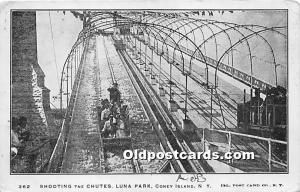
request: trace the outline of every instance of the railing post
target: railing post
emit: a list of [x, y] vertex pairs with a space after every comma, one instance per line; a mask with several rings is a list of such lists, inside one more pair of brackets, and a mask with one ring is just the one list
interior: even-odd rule
[[[62, 90], [62, 86], [61, 84], [60, 91], [60, 111], [62, 115], [63, 113], [63, 112], [62, 109], [63, 111], [62, 106], [62, 101], [63, 103], [62, 98], [63, 97]], [[62, 76], [61, 78], [63, 78]]]
[[74, 59], [73, 55], [74, 57], [74, 53], [72, 56], [71, 63], [71, 90], [73, 87], [72, 88], [73, 83], [73, 63]]
[[265, 124], [267, 127], [268, 123], [268, 106], [267, 101], [265, 101], [266, 105], [265, 103]]
[[244, 89], [243, 96], [243, 114], [242, 112], [243, 120], [243, 129], [246, 130], [247, 124], [246, 117], [248, 116], [245, 116], [246, 104], [246, 89]]
[[[232, 138], [231, 132], [228, 132], [228, 152], [231, 152]], [[232, 159], [228, 161], [231, 163], [233, 163], [233, 159]]]
[[161, 85], [161, 69], [162, 71], [161, 66], [161, 60], [162, 54], [158, 55], [160, 56], [159, 65], [159, 86], [158, 86], [160, 89]]
[[140, 44], [140, 53], [139, 58], [140, 62], [139, 65], [143, 64], [142, 63], [142, 51], [141, 44], [141, 40], [139, 40]]
[[169, 80], [169, 87], [170, 97], [170, 101], [174, 100], [172, 98], [172, 82], [173, 84], [172, 79], [172, 67], [174, 60], [173, 58], [173, 61], [170, 62], [169, 75], [170, 73]]
[[144, 67], [145, 75], [147, 75], [147, 42], [145, 39], [145, 66]]
[[136, 37], [134, 35], [134, 44], [135, 42], [134, 47], [135, 48], [134, 51], [134, 53], [137, 49]]
[[271, 163], [272, 153], [271, 142], [271, 138], [269, 138], [268, 141], [268, 160], [269, 172], [271, 172], [272, 164], [271, 165], [272, 161]]
[[212, 123], [212, 119], [213, 113], [212, 115], [213, 107], [213, 87], [212, 86], [210, 87], [211, 91], [211, 100], [210, 113], [211, 113], [210, 118], [210, 129], [213, 129]]
[[78, 51], [76, 46], [75, 51], [75, 73], [74, 71], [76, 77], [77, 70], [77, 66], [78, 60], [77, 62], [78, 58]]
[[[153, 52], [155, 47], [152, 48], [151, 57], [151, 70], [150, 75], [151, 73], [151, 79], [153, 76], [153, 64], [154, 66], [153, 59], [153, 55], [154, 53]], [[155, 44], [154, 43], [154, 45], [155, 45]]]
[[272, 111], [273, 117], [272, 115], [272, 120], [273, 128], [276, 124], [276, 120], [275, 111], [275, 105], [272, 105]]
[[[250, 119], [250, 126], [252, 126], [252, 120], [253, 122], [252, 113], [252, 100], [253, 94], [252, 85], [251, 83], [250, 96], [250, 104], [249, 111], [250, 117], [249, 115]], [[252, 84], [252, 79], [251, 82]]]
[[80, 50], [81, 42], [78, 46], [77, 57], [77, 67], [76, 68], [78, 69], [80, 63], [81, 55], [81, 48]]
[[207, 65], [205, 69], [206, 73], [206, 83], [208, 89], [209, 87], [209, 73]]
[[205, 128], [203, 128], [202, 133], [203, 131], [202, 135], [203, 147], [203, 152], [205, 152]]
[[66, 108], [68, 108], [69, 94], [69, 63], [70, 63], [68, 60], [67, 67], [67, 72], [66, 79], [67, 77], [66, 82], [67, 93], [65, 94], [67, 94], [66, 97], [67, 99], [66, 104]]
[[188, 75], [186, 72], [185, 77], [185, 110], [184, 111], [185, 115], [184, 119], [187, 120], [187, 105], [188, 91], [188, 81], [187, 83], [188, 79]]

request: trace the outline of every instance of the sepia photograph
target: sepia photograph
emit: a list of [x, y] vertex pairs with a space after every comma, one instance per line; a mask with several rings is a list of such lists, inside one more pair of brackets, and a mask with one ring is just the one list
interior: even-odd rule
[[289, 97], [288, 74], [288, 9], [104, 9], [53, 9], [47, 10], [17, 9], [10, 12], [11, 21], [10, 114], [10, 175], [27, 174], [134, 174], [199, 173], [204, 174], [289, 173], [288, 152], [289, 140], [288, 101]]

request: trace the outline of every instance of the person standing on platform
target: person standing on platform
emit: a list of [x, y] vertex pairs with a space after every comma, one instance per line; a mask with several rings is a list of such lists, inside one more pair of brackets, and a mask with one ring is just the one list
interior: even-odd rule
[[110, 100], [113, 105], [116, 103], [119, 107], [120, 103], [121, 94], [118, 88], [118, 84], [117, 83], [113, 83], [113, 86], [109, 88], [108, 89], [108, 90], [110, 94]]

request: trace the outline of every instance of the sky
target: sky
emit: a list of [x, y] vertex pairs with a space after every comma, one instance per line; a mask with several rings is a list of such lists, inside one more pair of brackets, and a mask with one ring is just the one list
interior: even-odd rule
[[[50, 99], [51, 103], [58, 107], [59, 102], [51, 97], [59, 95], [59, 84], [61, 75], [60, 75], [63, 65], [72, 46], [75, 42], [79, 33], [82, 28], [82, 21], [74, 17], [70, 12], [66, 12], [64, 16], [63, 11], [37, 11], [36, 15], [37, 33], [37, 46], [38, 62], [45, 74], [45, 86], [50, 89]], [[53, 44], [51, 32], [50, 17], [51, 19], [52, 26], [54, 45], [53, 49]], [[56, 66], [56, 62], [57, 64], [57, 69]]]
[[[219, 21], [236, 23], [242, 25], [249, 25], [253, 24], [268, 27], [283, 27], [287, 26], [287, 12], [284, 10], [246, 10], [242, 11], [235, 11], [231, 13], [227, 11], [222, 14], [215, 12], [214, 16], [208, 16], [208, 15], [197, 17], [204, 19], [211, 19]], [[272, 52], [271, 51], [267, 43], [260, 37], [257, 36], [248, 40], [250, 45], [253, 58], [253, 72], [254, 76], [275, 86], [275, 76]], [[287, 87], [287, 45], [286, 39], [276, 33], [270, 32], [261, 33], [261, 36], [266, 39], [273, 49], [276, 62], [278, 64], [277, 71], [278, 85], [285, 87]], [[246, 73], [250, 74], [250, 62], [249, 57], [247, 47], [245, 43], [235, 48], [237, 52], [234, 52], [234, 66], [238, 69]], [[223, 35], [218, 38], [218, 42], [219, 48], [218, 52], [223, 53], [229, 46], [227, 38]], [[235, 42], [242, 37], [235, 30], [229, 30], [228, 32], [233, 42]], [[214, 57], [214, 45], [209, 52], [208, 50], [208, 56]], [[287, 30], [278, 30], [287, 36]], [[240, 29], [243, 33], [248, 34], [249, 32]], [[262, 71], [271, 71], [267, 73], [262, 73]], [[229, 57], [225, 56], [223, 62]]]

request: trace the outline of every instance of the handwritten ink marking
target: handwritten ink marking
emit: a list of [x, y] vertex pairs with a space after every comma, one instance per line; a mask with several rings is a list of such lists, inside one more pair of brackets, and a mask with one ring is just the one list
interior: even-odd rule
[[180, 181], [184, 181], [195, 182], [193, 183], [198, 182], [205, 182], [206, 180], [206, 178], [201, 174], [193, 174], [192, 176], [188, 175], [181, 176], [183, 175], [179, 174], [177, 178], [176, 182]]

